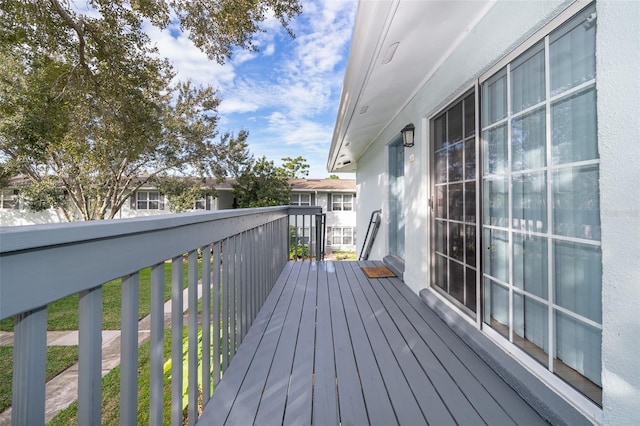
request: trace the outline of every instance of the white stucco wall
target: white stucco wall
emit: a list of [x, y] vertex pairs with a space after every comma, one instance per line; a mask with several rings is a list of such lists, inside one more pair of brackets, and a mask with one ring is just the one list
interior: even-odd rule
[[596, 43], [597, 73], [598, 138], [601, 163], [600, 189], [603, 263], [603, 340], [602, 367], [604, 424], [640, 424], [640, 320], [638, 313], [640, 298], [640, 198], [636, 185], [640, 180], [640, 1], [601, 1], [596, 4], [598, 19], [597, 39]]
[[361, 253], [371, 215], [374, 210], [382, 209], [382, 222], [368, 259], [375, 260], [381, 260], [388, 252], [388, 174], [388, 154], [385, 144], [378, 142], [374, 149], [369, 149], [361, 158], [356, 175], [356, 188], [357, 194], [356, 198], [357, 244], [357, 254]]
[[31, 212], [26, 210], [10, 209], [0, 209], [0, 226], [21, 226], [38, 224], [57, 223], [64, 222], [65, 218], [60, 211], [53, 209], [49, 209], [42, 212]]

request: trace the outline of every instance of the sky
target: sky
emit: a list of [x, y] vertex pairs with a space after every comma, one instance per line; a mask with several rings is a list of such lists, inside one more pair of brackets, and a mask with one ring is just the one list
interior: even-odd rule
[[[266, 32], [257, 34], [258, 53], [239, 50], [223, 66], [211, 61], [188, 40], [187, 35], [181, 32], [177, 22], [162, 31], [150, 26], [146, 30], [159, 49], [160, 55], [168, 58], [173, 64], [179, 80], [192, 80], [195, 84], [210, 85], [217, 89], [222, 100], [218, 110], [220, 133], [229, 132], [237, 134], [241, 128], [249, 132], [248, 144], [250, 152], [257, 158], [263, 156], [280, 166], [282, 157], [305, 157], [310, 167], [309, 178], [324, 178], [329, 176], [326, 165], [338, 107], [358, 0], [302, 0], [302, 13], [289, 25], [296, 36], [293, 40], [275, 19], [268, 19], [262, 24]], [[343, 178], [353, 178], [352, 174], [338, 174]]]

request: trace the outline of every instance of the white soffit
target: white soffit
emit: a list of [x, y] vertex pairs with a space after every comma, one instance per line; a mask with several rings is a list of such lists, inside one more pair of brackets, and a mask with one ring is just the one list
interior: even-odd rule
[[495, 0], [361, 0], [358, 7], [349, 56], [327, 167], [330, 172], [352, 172], [356, 170], [356, 162], [371, 143], [389, 124], [451, 52], [495, 2]]

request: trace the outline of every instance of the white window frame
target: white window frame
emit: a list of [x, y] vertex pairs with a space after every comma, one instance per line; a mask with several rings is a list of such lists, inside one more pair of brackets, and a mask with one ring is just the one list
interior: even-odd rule
[[[354, 195], [350, 194], [334, 193], [332, 196], [332, 202], [331, 211], [353, 211], [353, 203]], [[350, 197], [349, 202], [344, 199]]]
[[[303, 206], [311, 206], [311, 194], [309, 193], [291, 193], [290, 196], [290, 205]], [[308, 200], [303, 202], [302, 198], [307, 196]], [[296, 200], [293, 199], [296, 198]]]
[[[164, 210], [164, 197], [159, 191], [155, 190], [137, 190], [136, 193], [136, 203], [135, 205], [137, 210]], [[157, 194], [157, 199], [150, 199], [150, 194]], [[156, 207], [151, 207], [152, 205], [156, 205]], [[140, 197], [144, 194], [144, 198]]]
[[[354, 238], [354, 227], [332, 227], [331, 245], [355, 245]], [[345, 242], [345, 238], [348, 238], [352, 241], [348, 242]], [[350, 235], [346, 235], [344, 231], [349, 231]]]
[[206, 202], [207, 200], [205, 196], [204, 198], [201, 198], [194, 200], [193, 210], [206, 210]]

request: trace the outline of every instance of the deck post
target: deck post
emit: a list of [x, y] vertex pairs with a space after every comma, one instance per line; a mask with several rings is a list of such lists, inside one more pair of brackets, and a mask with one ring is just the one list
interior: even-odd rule
[[171, 287], [172, 291], [171, 318], [171, 405], [171, 424], [175, 426], [182, 425], [183, 415], [182, 399], [183, 377], [183, 313], [184, 309], [183, 298], [184, 284], [183, 269], [183, 258], [182, 255], [172, 258], [172, 282]]
[[163, 371], [164, 355], [164, 262], [151, 267], [151, 279], [150, 323], [150, 424], [154, 425], [163, 424], [163, 389], [164, 375]]
[[135, 424], [137, 420], [138, 392], [137, 393], [138, 345], [139, 279], [138, 273], [126, 276], [122, 280], [121, 321], [122, 325], [121, 336], [121, 364], [120, 387], [120, 425], [126, 425]]
[[198, 280], [198, 267], [197, 250], [189, 252], [188, 259], [188, 358], [188, 422], [189, 426], [194, 426], [197, 420], [198, 400], [198, 377], [197, 373], [198, 369], [198, 290], [197, 286]]
[[211, 299], [211, 244], [201, 248], [202, 256], [202, 348], [202, 384], [203, 406], [207, 403], [210, 398], [211, 392]]
[[82, 425], [101, 425], [102, 382], [102, 285], [95, 288], [81, 292], [79, 300], [79, 349], [78, 372], [78, 423]]
[[32, 311], [16, 315], [14, 324], [13, 375], [12, 390], [13, 394], [12, 409], [12, 425], [44, 424], [45, 400], [46, 334], [47, 320], [47, 313], [46, 306]]

